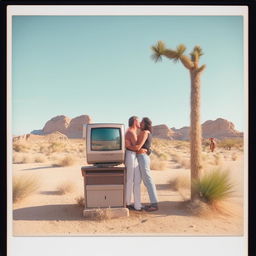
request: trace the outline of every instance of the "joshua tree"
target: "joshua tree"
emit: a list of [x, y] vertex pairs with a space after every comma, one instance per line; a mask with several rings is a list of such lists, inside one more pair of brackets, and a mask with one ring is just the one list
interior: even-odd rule
[[201, 175], [202, 168], [201, 161], [201, 133], [200, 110], [200, 77], [203, 71], [206, 67], [206, 65], [199, 66], [199, 59], [203, 54], [202, 50], [200, 46], [195, 46], [189, 57], [184, 54], [186, 47], [181, 43], [175, 50], [167, 49], [162, 41], [158, 41], [156, 45], [152, 47], [153, 53], [152, 57], [155, 62], [162, 60], [162, 55], [174, 61], [175, 63], [180, 60], [183, 65], [189, 70], [191, 79], [191, 111], [190, 116], [191, 120], [190, 131], [190, 145], [191, 159], [190, 157], [191, 165], [191, 200], [195, 199], [198, 195], [193, 185], [193, 181], [198, 181]]

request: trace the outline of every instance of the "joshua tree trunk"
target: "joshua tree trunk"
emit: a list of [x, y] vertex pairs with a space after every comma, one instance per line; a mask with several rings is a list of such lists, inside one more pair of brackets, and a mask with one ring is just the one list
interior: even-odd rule
[[191, 200], [197, 199], [198, 193], [193, 185], [193, 181], [197, 181], [200, 179], [202, 170], [201, 155], [201, 139], [202, 135], [201, 132], [200, 109], [200, 77], [202, 73], [206, 67], [206, 65], [199, 66], [199, 59], [203, 54], [202, 50], [200, 46], [195, 46], [193, 51], [190, 54], [191, 58], [183, 54], [187, 48], [183, 45], [179, 45], [176, 50], [166, 49], [165, 45], [162, 41], [158, 41], [157, 45], [152, 47], [153, 53], [152, 58], [156, 61], [161, 60], [161, 56], [164, 56], [175, 61], [180, 60], [184, 67], [188, 69], [190, 73], [191, 79], [191, 112], [190, 119], [191, 117], [190, 134], [190, 149], [191, 159], [190, 157], [191, 165]]
[[193, 69], [191, 71], [190, 69], [191, 83], [191, 112], [190, 116], [191, 120], [190, 131], [190, 140], [191, 160], [190, 158], [191, 164], [191, 199], [194, 200], [198, 195], [193, 186], [193, 180], [197, 180], [200, 178], [202, 169], [201, 156], [201, 132], [200, 109], [200, 78], [201, 72], [197, 70]]

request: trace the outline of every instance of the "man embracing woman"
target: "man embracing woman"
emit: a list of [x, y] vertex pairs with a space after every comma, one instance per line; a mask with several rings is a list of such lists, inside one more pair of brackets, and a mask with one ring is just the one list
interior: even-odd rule
[[[156, 188], [150, 173], [150, 160], [149, 156], [151, 152], [152, 132], [152, 123], [150, 119], [145, 116], [140, 123], [137, 116], [131, 116], [128, 121], [129, 127], [125, 135], [125, 145], [126, 149], [125, 158], [125, 164], [127, 172], [126, 189], [126, 204], [128, 209], [138, 211], [154, 211], [158, 210], [158, 201], [157, 197]], [[141, 203], [141, 179], [147, 189], [150, 201], [150, 204], [143, 206]], [[134, 205], [131, 203], [132, 193], [134, 196]], [[140, 130], [139, 135], [138, 132], [139, 128]]]

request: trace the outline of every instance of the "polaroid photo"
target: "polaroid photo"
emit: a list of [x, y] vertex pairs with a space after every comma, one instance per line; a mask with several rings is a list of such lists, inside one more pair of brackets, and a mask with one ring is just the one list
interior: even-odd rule
[[8, 248], [10, 255], [65, 255], [90, 253], [94, 255], [133, 255], [144, 254], [153, 255], [163, 253], [178, 255], [246, 255], [248, 234], [248, 83], [248, 6], [167, 6], [69, 5], [8, 5], [7, 10], [7, 53], [8, 167], [7, 171], [8, 205]]

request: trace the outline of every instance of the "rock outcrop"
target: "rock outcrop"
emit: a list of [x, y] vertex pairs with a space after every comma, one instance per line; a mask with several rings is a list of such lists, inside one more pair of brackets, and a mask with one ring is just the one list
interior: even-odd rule
[[87, 115], [82, 115], [72, 119], [71, 120], [68, 127], [67, 128], [66, 135], [70, 138], [82, 138], [83, 132], [83, 125], [91, 122], [91, 118]]
[[71, 120], [71, 119], [63, 115], [58, 116], [54, 117], [53, 118], [46, 122], [46, 123], [43, 129], [43, 134], [47, 134], [58, 131], [59, 132], [65, 134], [66, 134], [67, 129]]
[[[213, 137], [219, 139], [234, 137], [243, 137], [243, 133], [236, 130], [235, 131], [235, 127], [233, 123], [227, 120], [220, 118], [219, 118], [215, 120], [214, 121], [210, 120], [207, 121], [202, 124], [202, 138], [208, 138]], [[176, 133], [173, 135], [174, 139], [181, 140], [189, 140], [190, 136], [190, 127], [184, 127], [180, 129], [171, 128]]]
[[165, 139], [172, 139], [173, 134], [174, 136], [174, 131], [171, 130], [173, 129], [170, 129], [167, 125], [161, 124], [162, 125], [157, 125], [152, 127], [153, 129], [152, 133], [153, 137], [155, 137]]
[[202, 124], [202, 129], [203, 137], [206, 138], [213, 137], [221, 139], [221, 138], [236, 137], [242, 137], [243, 135], [244, 134], [240, 132], [236, 130], [235, 131], [235, 127], [233, 123], [224, 119], [220, 118], [219, 118], [214, 121], [210, 120], [207, 121]]
[[83, 129], [83, 125], [91, 122], [91, 118], [87, 115], [83, 115], [76, 117], [72, 119], [63, 115], [61, 115], [53, 118], [46, 122], [45, 126], [43, 127], [42, 132], [41, 134], [44, 135], [49, 134], [54, 132], [58, 132], [65, 135], [69, 138], [82, 138]]

